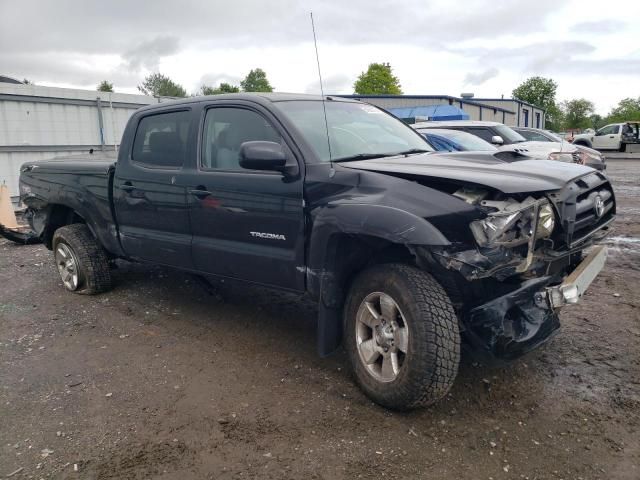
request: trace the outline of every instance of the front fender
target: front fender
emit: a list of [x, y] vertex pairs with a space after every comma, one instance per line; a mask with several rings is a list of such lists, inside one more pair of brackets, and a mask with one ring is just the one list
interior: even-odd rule
[[340, 253], [336, 239], [341, 235], [372, 237], [396, 244], [430, 246], [445, 246], [451, 244], [446, 237], [428, 221], [413, 214], [394, 207], [368, 204], [347, 204], [333, 205], [329, 204], [318, 209], [313, 216], [313, 226], [310, 239], [308, 256], [307, 281], [308, 290], [316, 298], [327, 300], [325, 283], [334, 276]]
[[443, 246], [451, 244], [446, 237], [427, 220], [398, 208], [372, 204], [347, 203], [336, 205], [329, 204], [314, 210], [312, 217], [313, 223], [309, 246], [307, 271], [307, 290], [319, 303], [318, 334], [318, 349], [320, 354], [324, 356], [334, 351], [340, 345], [342, 334], [341, 313], [342, 300], [346, 293], [347, 279], [354, 266], [353, 262], [361, 262], [363, 253], [356, 251], [359, 245], [356, 240], [365, 237], [373, 242], [381, 241], [385, 244], [432, 246]]

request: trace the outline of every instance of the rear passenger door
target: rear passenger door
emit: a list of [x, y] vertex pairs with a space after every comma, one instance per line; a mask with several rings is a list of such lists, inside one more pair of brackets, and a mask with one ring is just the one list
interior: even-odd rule
[[122, 246], [128, 256], [156, 263], [191, 269], [191, 236], [185, 186], [182, 181], [183, 167], [189, 158], [195, 154], [194, 117], [190, 109], [168, 111], [153, 111], [139, 120], [130, 151], [120, 153], [114, 181], [114, 205]]
[[260, 140], [281, 143], [288, 155], [295, 155], [285, 139], [285, 133], [270, 113], [256, 106], [223, 104], [205, 109], [198, 166], [187, 181], [189, 209], [193, 235], [192, 252], [194, 268], [213, 274], [298, 290], [304, 289], [304, 251], [303, 193], [302, 170], [295, 176], [285, 176], [282, 172], [249, 170], [241, 167], [239, 153], [243, 142]]

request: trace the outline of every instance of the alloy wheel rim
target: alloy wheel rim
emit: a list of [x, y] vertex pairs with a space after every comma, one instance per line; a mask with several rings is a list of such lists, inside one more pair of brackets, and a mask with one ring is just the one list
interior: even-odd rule
[[375, 292], [366, 296], [359, 306], [356, 318], [356, 341], [359, 357], [367, 372], [378, 381], [387, 383], [395, 380], [403, 368], [408, 350], [409, 332], [408, 325], [404, 316], [398, 305], [392, 297], [382, 292]]
[[56, 264], [64, 286], [69, 290], [73, 291], [78, 288], [78, 265], [76, 257], [68, 246], [61, 242], [56, 248], [55, 255]]

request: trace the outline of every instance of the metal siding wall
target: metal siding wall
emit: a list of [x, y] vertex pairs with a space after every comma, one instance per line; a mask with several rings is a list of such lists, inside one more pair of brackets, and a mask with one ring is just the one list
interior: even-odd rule
[[0, 183], [6, 182], [11, 196], [16, 196], [19, 194], [18, 183], [20, 166], [24, 163], [30, 161], [49, 159], [58, 156], [63, 156], [87, 153], [76, 151], [61, 151], [57, 152], [0, 152]]
[[[68, 146], [86, 146], [87, 151], [91, 146], [99, 146], [101, 141], [96, 98], [101, 97], [105, 150], [114, 150], [113, 144], [119, 144], [123, 130], [129, 118], [139, 106], [156, 103], [157, 99], [143, 96], [35, 86], [0, 84], [0, 167], [0, 183], [6, 182], [13, 197], [18, 195], [18, 185], [19, 169], [23, 163], [34, 160], [41, 160], [59, 156], [86, 153], [78, 150], [64, 150]], [[14, 100], [17, 95], [21, 96]]]

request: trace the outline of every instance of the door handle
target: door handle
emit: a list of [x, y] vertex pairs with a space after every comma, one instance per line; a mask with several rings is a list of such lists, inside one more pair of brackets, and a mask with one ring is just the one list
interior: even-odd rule
[[614, 135], [610, 135], [611, 136], [609, 138], [613, 139], [614, 137]]
[[125, 182], [119, 186], [120, 189], [126, 192], [129, 192], [134, 190], [136, 188], [130, 183], [132, 182]]
[[212, 193], [206, 190], [202, 189], [194, 189], [189, 191], [190, 194], [195, 196], [200, 199], [204, 199], [208, 196], [212, 195]]

